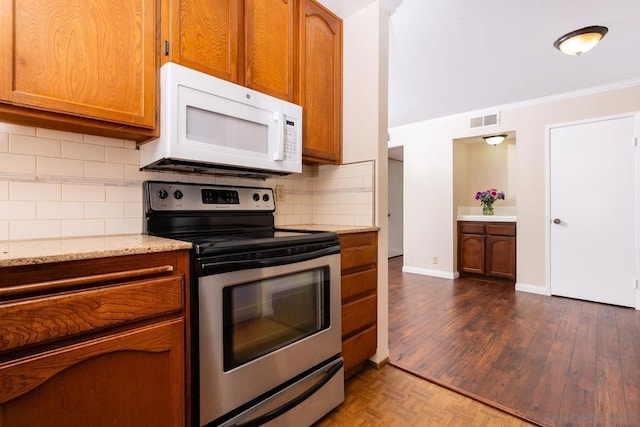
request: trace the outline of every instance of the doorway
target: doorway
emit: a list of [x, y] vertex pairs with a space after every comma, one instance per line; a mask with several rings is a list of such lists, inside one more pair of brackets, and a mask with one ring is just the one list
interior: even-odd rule
[[608, 118], [585, 123], [554, 126], [549, 131], [549, 194], [550, 210], [549, 239], [549, 279], [551, 294], [579, 299], [631, 307], [636, 306], [636, 177], [635, 116]]
[[388, 220], [389, 234], [388, 249], [388, 258], [399, 256], [403, 254], [403, 157], [403, 146], [388, 149], [388, 156]]

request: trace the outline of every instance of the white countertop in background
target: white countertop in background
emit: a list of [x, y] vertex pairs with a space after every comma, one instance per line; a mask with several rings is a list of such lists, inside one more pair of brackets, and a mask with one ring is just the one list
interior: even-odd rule
[[516, 206], [500, 206], [494, 205], [494, 215], [482, 215], [482, 208], [479, 206], [472, 206], [458, 207], [458, 212], [457, 221], [473, 221], [496, 222], [517, 222], [516, 210]]
[[517, 218], [515, 215], [511, 216], [507, 215], [458, 215], [457, 220], [460, 221], [473, 221], [496, 222], [517, 222]]

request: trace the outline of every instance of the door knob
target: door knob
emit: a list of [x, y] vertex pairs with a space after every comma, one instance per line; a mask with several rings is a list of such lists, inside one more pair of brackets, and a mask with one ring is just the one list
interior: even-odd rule
[[553, 221], [554, 224], [560, 224], [562, 222], [559, 218], [555, 218]]

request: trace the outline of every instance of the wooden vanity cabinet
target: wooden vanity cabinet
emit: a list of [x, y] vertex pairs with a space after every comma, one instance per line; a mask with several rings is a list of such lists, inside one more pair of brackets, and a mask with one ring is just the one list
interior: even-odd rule
[[295, 49], [297, 40], [295, 29], [297, 5], [295, 0], [163, 0], [163, 38], [165, 45], [165, 61], [171, 61], [226, 80], [293, 102], [294, 92]]
[[168, 252], [6, 268], [0, 269], [0, 332], [0, 425], [14, 426], [129, 425], [184, 426], [187, 422], [187, 404], [188, 358], [186, 353], [188, 336], [186, 317], [188, 310], [188, 251]]
[[458, 221], [458, 269], [461, 274], [466, 273], [515, 281], [516, 277], [516, 222], [490, 222]]
[[140, 141], [156, 136], [157, 86], [157, 42], [156, 35], [158, 8], [155, 0], [26, 0], [0, 2], [0, 111], [0, 120], [64, 130], [125, 138]]
[[299, 63], [298, 91], [297, 100], [303, 107], [303, 162], [310, 164], [323, 163], [340, 165], [342, 160], [342, 21], [336, 16], [314, 0], [301, 0]]
[[338, 234], [341, 248], [342, 346], [342, 353], [345, 365], [345, 372], [347, 376], [353, 373], [377, 351], [377, 231]]

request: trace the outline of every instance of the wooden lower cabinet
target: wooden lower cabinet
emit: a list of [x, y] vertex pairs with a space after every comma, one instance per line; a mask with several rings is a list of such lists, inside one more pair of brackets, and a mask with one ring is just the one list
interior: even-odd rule
[[25, 357], [0, 365], [0, 374], [2, 386], [0, 394], [0, 425], [15, 426], [101, 426], [128, 425], [179, 426], [184, 425], [184, 338], [183, 334], [184, 322], [180, 319], [168, 321]]
[[[28, 267], [0, 269], [0, 329], [3, 338], [0, 342], [0, 426], [104, 426], [123, 425], [184, 426], [187, 422], [187, 336], [186, 313], [188, 265], [188, 251], [177, 251], [169, 253], [137, 255], [85, 261], [33, 266], [34, 274], [28, 275]], [[89, 268], [94, 274], [86, 275]]]
[[458, 271], [463, 274], [479, 275], [515, 281], [516, 277], [516, 223], [486, 222], [458, 221]]
[[339, 234], [341, 248], [342, 292], [342, 353], [345, 365], [345, 374], [348, 378], [377, 351], [377, 231]]

